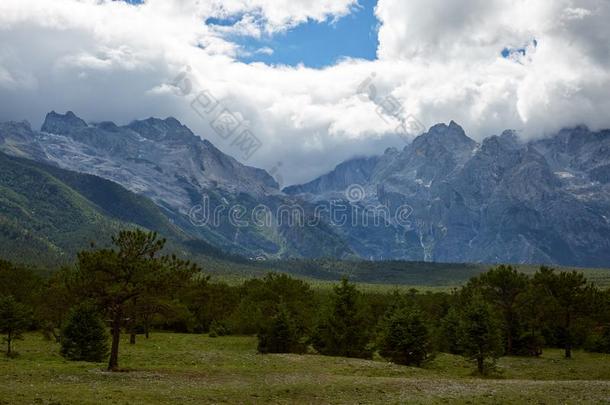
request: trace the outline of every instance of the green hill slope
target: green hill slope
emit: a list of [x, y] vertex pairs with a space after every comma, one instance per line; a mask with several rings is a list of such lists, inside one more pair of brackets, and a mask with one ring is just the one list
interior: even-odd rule
[[146, 198], [135, 194], [114, 183], [95, 176], [80, 174], [44, 164], [10, 156], [0, 153], [0, 257], [22, 263], [56, 265], [70, 262], [77, 251], [86, 248], [92, 241], [105, 242], [121, 228], [137, 226], [158, 232], [169, 239], [173, 248], [179, 248], [188, 237], [178, 228], [172, 224], [157, 206]]

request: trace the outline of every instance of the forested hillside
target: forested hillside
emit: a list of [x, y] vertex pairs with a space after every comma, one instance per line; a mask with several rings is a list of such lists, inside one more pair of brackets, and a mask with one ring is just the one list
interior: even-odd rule
[[[0, 153], [0, 257], [22, 263], [53, 267], [73, 261], [76, 252], [85, 248], [94, 240], [100, 243], [108, 242], [111, 235], [121, 228], [136, 226], [159, 232], [172, 241], [175, 248], [188, 239], [165, 216], [158, 207], [145, 197], [137, 195], [110, 181], [94, 176], [67, 171], [50, 165], [10, 156]], [[212, 252], [205, 243], [199, 242], [192, 247], [200, 252]]]

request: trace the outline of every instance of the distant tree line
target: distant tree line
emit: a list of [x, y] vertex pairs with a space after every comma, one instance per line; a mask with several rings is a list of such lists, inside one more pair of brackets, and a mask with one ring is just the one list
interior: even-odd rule
[[531, 276], [519, 272], [511, 266], [500, 265], [472, 279], [464, 286], [451, 292], [363, 292], [345, 278], [332, 289], [314, 288], [306, 282], [283, 274], [272, 273], [234, 285], [212, 280], [199, 266], [164, 253], [165, 241], [155, 234], [137, 230], [119, 232], [108, 249], [93, 247], [80, 253], [75, 264], [49, 274], [0, 260], [0, 327], [7, 355], [15, 357], [14, 343], [28, 330], [39, 330], [48, 338], [56, 341], [61, 354], [70, 360], [107, 361], [109, 370], [119, 370], [119, 346], [121, 333], [129, 334], [131, 344], [135, 344], [138, 334], [148, 338], [153, 330], [208, 334], [212, 337], [227, 335], [257, 335], [259, 353], [315, 353], [323, 355], [368, 358], [378, 355], [397, 364], [423, 366], [441, 352], [465, 356], [482, 375], [493, 371], [497, 359], [502, 356], [540, 356], [546, 347], [562, 347], [566, 358], [572, 357], [574, 348], [610, 353], [610, 290], [603, 290], [588, 282], [582, 273], [559, 271], [544, 266]]

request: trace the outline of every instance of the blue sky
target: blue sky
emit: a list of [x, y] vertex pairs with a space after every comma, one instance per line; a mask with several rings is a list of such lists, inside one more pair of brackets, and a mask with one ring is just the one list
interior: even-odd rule
[[[235, 37], [231, 39], [242, 46], [248, 54], [240, 56], [240, 60], [247, 63], [254, 62], [262, 62], [273, 65], [287, 65], [294, 66], [302, 64], [308, 67], [317, 68], [333, 65], [339, 60], [346, 57], [372, 60], [376, 59], [376, 52], [378, 43], [377, 34], [378, 21], [373, 13], [378, 0], [360, 0], [358, 8], [348, 15], [337, 20], [329, 20], [322, 22], [310, 21], [281, 33], [256, 39], [251, 37]], [[236, 19], [226, 20], [208, 19], [207, 23], [224, 25], [236, 23]], [[269, 48], [273, 50], [273, 54], [255, 53], [262, 48]]]

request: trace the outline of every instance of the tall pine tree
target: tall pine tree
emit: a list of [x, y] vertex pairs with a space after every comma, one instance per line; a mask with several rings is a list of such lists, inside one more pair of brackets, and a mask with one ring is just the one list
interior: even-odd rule
[[121, 328], [128, 316], [128, 310], [135, 300], [150, 291], [157, 291], [161, 295], [190, 280], [200, 268], [188, 262], [180, 260], [173, 256], [160, 256], [165, 244], [165, 239], [159, 239], [156, 233], [137, 230], [122, 231], [112, 239], [114, 248], [79, 252], [74, 278], [85, 296], [96, 300], [99, 305], [104, 308], [111, 319], [112, 339], [108, 369], [113, 372], [119, 369], [119, 345]]
[[470, 301], [462, 311], [459, 327], [459, 334], [460, 346], [463, 352], [463, 355], [475, 363], [480, 374], [485, 374], [494, 369], [497, 360], [503, 353], [503, 344], [501, 332], [501, 328], [490, 305], [486, 303], [478, 293], [471, 296]]
[[370, 323], [367, 318], [366, 309], [363, 304], [360, 292], [344, 278], [339, 285], [334, 287], [334, 293], [332, 301], [330, 314], [317, 326], [313, 339], [314, 348], [322, 354], [327, 355], [364, 358], [370, 358], [373, 350], [369, 347], [370, 337]]

